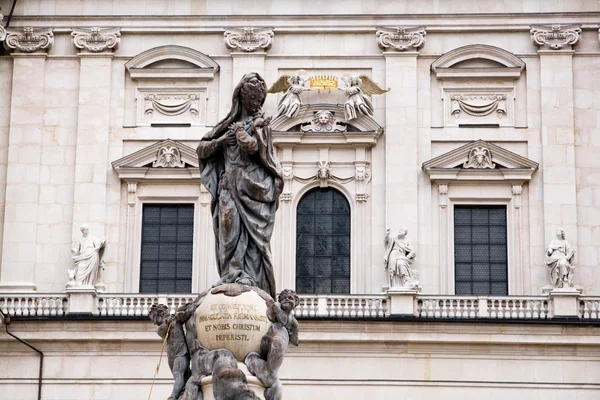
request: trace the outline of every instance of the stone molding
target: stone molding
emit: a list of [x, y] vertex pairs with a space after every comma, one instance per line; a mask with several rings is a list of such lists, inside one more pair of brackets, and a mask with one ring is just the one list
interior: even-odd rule
[[421, 26], [415, 27], [403, 27], [387, 28], [383, 27], [378, 29], [376, 33], [376, 40], [379, 47], [384, 50], [390, 48], [399, 51], [404, 51], [411, 48], [413, 49], [417, 49], [421, 47], [425, 44], [425, 38], [426, 34], [425, 27]]
[[555, 50], [559, 50], [566, 46], [575, 45], [581, 39], [581, 25], [570, 25], [566, 26], [558, 24], [551, 25], [532, 25], [530, 32], [532, 41], [538, 46]]
[[50, 49], [54, 42], [54, 37], [52, 29], [42, 28], [25, 27], [23, 28], [7, 29], [4, 45], [7, 50], [14, 50], [25, 53], [33, 53], [41, 50], [46, 51]]
[[79, 49], [85, 50], [94, 53], [99, 53], [106, 50], [111, 51], [117, 49], [120, 42], [120, 28], [112, 28], [104, 29], [96, 27], [91, 28], [73, 28], [71, 35], [73, 39], [73, 44]]
[[[126, 63], [125, 66], [133, 79], [183, 79], [212, 80], [219, 69], [219, 65], [210, 57], [196, 50], [183, 46], [167, 45], [153, 48], [139, 54]], [[153, 67], [152, 65], [164, 61], [175, 61], [181, 63], [181, 67], [167, 68]]]
[[[525, 68], [525, 62], [513, 54], [503, 49], [494, 46], [479, 44], [474, 44], [461, 47], [450, 51], [435, 60], [431, 65], [431, 69], [435, 74], [438, 79], [451, 77], [458, 78], [519, 78], [522, 72]], [[499, 64], [499, 68], [482, 67], [480, 68], [451, 68], [457, 64], [472, 59], [484, 59]]]
[[274, 34], [272, 28], [266, 28], [244, 27], [243, 29], [235, 28], [228, 28], [224, 33], [224, 40], [225, 44], [229, 49], [236, 50], [240, 50], [244, 52], [253, 52], [259, 49], [268, 50], [272, 45]]

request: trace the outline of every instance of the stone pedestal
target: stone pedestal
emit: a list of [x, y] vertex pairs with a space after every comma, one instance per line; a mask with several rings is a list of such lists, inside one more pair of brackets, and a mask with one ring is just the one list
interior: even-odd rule
[[[247, 381], [248, 385], [253, 391], [261, 400], [265, 399], [264, 395], [265, 387], [260, 383], [258, 379], [249, 372], [246, 366], [242, 363], [238, 363], [238, 368], [245, 374]], [[202, 379], [201, 384], [202, 391], [203, 395], [203, 400], [215, 400], [213, 392], [213, 387], [212, 376], [207, 376]]]
[[390, 288], [387, 292], [389, 299], [390, 314], [394, 316], [415, 316], [415, 297], [419, 292], [420, 288], [415, 288], [411, 289], [405, 288]]
[[566, 318], [578, 318], [579, 308], [578, 296], [582, 293], [582, 289], [572, 288], [556, 288], [549, 292], [549, 293], [553, 306], [553, 317]]
[[68, 314], [90, 314], [97, 315], [98, 311], [96, 298], [98, 294], [94, 286], [80, 286], [78, 287], [70, 287], [66, 289], [67, 293], [69, 295]]

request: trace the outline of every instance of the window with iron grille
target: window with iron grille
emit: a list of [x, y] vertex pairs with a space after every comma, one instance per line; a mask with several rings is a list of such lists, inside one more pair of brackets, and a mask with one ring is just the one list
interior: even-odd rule
[[335, 189], [327, 188], [318, 188], [310, 191], [300, 200], [297, 211], [296, 264], [296, 291], [300, 293], [339, 294], [350, 293], [350, 206], [344, 195]]
[[455, 269], [455, 294], [460, 295], [508, 295], [506, 206], [460, 206], [456, 205], [454, 209], [454, 247]]
[[142, 237], [140, 275], [140, 293], [191, 293], [193, 244], [194, 204], [144, 204], [142, 218]]

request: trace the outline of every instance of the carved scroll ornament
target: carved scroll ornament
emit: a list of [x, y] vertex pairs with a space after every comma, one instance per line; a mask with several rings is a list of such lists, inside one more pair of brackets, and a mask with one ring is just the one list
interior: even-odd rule
[[[3, 41], [5, 39], [6, 35], [6, 30], [3, 25], [0, 25], [0, 41]], [[4, 14], [0, 13], [0, 22], [3, 21], [3, 15]]]
[[491, 151], [487, 148], [482, 146], [478, 146], [471, 149], [468, 154], [468, 160], [463, 164], [463, 168], [484, 169], [494, 169], [496, 166], [496, 164], [492, 162], [492, 156]]
[[94, 53], [98, 53], [108, 49], [114, 49], [119, 46], [120, 38], [120, 29], [118, 28], [105, 29], [95, 28], [74, 28], [71, 34], [73, 38], [73, 43], [77, 48], [86, 50]]
[[232, 28], [228, 29], [224, 32], [224, 38], [226, 46], [231, 49], [237, 49], [246, 52], [252, 52], [261, 49], [267, 49], [271, 46], [274, 34], [272, 29], [268, 28], [259, 28], [248, 27], [241, 29]]
[[49, 49], [53, 45], [54, 39], [53, 33], [51, 29], [39, 29], [31, 27], [27, 27], [20, 29], [8, 29], [4, 44], [6, 49], [14, 49], [26, 53], [32, 53], [38, 50], [42, 50]]
[[461, 113], [462, 112], [475, 117], [481, 117], [489, 115], [496, 111], [498, 118], [502, 118], [506, 116], [506, 95], [453, 95], [450, 97], [451, 103], [451, 113], [455, 118], [459, 118]]
[[146, 94], [144, 97], [145, 103], [144, 112], [150, 119], [155, 111], [167, 116], [174, 116], [182, 114], [188, 111], [195, 117], [198, 117], [199, 113], [199, 95], [195, 94]]
[[421, 26], [422, 27], [408, 27], [386, 28], [381, 28], [377, 31], [376, 36], [377, 43], [381, 49], [392, 48], [398, 51], [404, 51], [410, 48], [416, 49], [424, 45], [426, 33], [425, 28]]
[[547, 25], [532, 25], [530, 33], [531, 33], [531, 38], [534, 43], [540, 46], [545, 46], [551, 49], [556, 50], [562, 49], [565, 45], [574, 45], [580, 40], [581, 34], [581, 29], [580, 25], [564, 26], [557, 24], [549, 26]]

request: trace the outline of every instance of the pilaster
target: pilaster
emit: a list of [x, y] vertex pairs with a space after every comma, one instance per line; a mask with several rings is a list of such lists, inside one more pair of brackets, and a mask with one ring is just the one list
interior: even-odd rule
[[[13, 55], [13, 72], [8, 153], [5, 219], [4, 224], [2, 261], [0, 268], [0, 291], [31, 291], [36, 289], [35, 280], [36, 247], [38, 231], [37, 225], [39, 210], [40, 173], [43, 117], [46, 56], [45, 49], [51, 45], [42, 48], [24, 47], [24, 38], [10, 31], [7, 39], [12, 38], [12, 46], [6, 41], [5, 46], [16, 51]], [[53, 38], [50, 31], [45, 37]]]
[[418, 203], [417, 178], [419, 171], [417, 156], [417, 62], [418, 52], [384, 52], [386, 64], [386, 87], [402, 92], [386, 96], [385, 171], [385, 211], [387, 227], [394, 231], [403, 226], [407, 227], [412, 237], [418, 238]]
[[82, 52], [78, 54], [80, 61], [80, 69], [77, 136], [74, 198], [73, 221], [73, 238], [78, 237], [80, 225], [86, 223], [95, 234], [100, 237], [105, 236], [106, 199], [107, 193], [109, 131], [110, 107], [111, 67], [113, 54], [109, 52], [105, 53]]
[[577, 246], [576, 183], [574, 117], [573, 74], [573, 50], [539, 50], [541, 74], [542, 163], [543, 169], [544, 219], [545, 241], [549, 243], [557, 226], [563, 227], [569, 233], [571, 245]]

